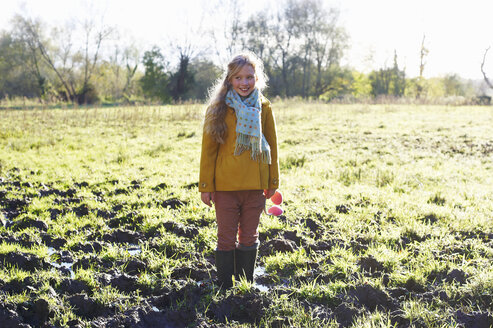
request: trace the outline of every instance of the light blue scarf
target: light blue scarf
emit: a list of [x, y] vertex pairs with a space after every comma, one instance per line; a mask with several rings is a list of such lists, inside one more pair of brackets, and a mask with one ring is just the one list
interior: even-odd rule
[[261, 94], [256, 87], [253, 92], [246, 98], [242, 100], [238, 93], [234, 89], [230, 89], [227, 94], [225, 100], [226, 104], [234, 109], [236, 114], [237, 119], [236, 132], [237, 134], [235, 150], [235, 155], [237, 156], [241, 154], [246, 150], [250, 150], [252, 160], [257, 160], [261, 159], [263, 163], [271, 164], [270, 147], [262, 132], [261, 117], [262, 106], [260, 98]]

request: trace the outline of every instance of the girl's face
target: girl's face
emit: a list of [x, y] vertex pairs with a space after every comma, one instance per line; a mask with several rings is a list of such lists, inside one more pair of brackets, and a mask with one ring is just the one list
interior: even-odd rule
[[233, 88], [240, 96], [245, 97], [249, 95], [254, 89], [256, 81], [256, 77], [254, 68], [250, 65], [245, 65], [234, 75], [232, 77], [230, 82], [231, 82]]

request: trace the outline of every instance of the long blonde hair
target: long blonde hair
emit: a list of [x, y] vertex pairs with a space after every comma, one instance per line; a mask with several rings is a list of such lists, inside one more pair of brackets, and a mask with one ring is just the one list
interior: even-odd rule
[[224, 143], [225, 137], [227, 134], [227, 127], [225, 122], [225, 118], [228, 108], [225, 102], [226, 95], [232, 86], [231, 81], [232, 77], [235, 75], [246, 65], [252, 66], [255, 72], [256, 80], [255, 87], [262, 91], [266, 86], [267, 80], [267, 76], [265, 75], [262, 61], [254, 54], [250, 52], [243, 52], [233, 57], [233, 58], [228, 64], [223, 75], [210, 90], [208, 105], [206, 111], [204, 123], [204, 132], [209, 134], [219, 143]]

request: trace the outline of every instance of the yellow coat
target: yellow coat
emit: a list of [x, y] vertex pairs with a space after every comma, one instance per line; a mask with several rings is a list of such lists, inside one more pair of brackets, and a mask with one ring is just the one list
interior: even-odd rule
[[271, 149], [271, 165], [250, 159], [250, 151], [246, 151], [237, 157], [234, 154], [236, 139], [236, 122], [237, 120], [234, 109], [228, 108], [225, 120], [227, 127], [227, 133], [224, 144], [219, 144], [204, 130], [203, 135], [200, 168], [199, 192], [252, 190], [275, 189], [279, 188], [279, 175], [278, 152], [275, 119], [269, 101], [264, 98], [262, 102], [261, 123], [262, 121], [262, 131]]

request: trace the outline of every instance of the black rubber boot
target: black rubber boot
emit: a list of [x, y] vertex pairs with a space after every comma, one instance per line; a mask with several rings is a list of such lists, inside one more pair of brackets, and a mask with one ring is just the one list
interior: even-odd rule
[[253, 275], [256, 263], [258, 248], [256, 247], [254, 248], [237, 248], [235, 252], [236, 272], [236, 279], [239, 280], [241, 276], [245, 276], [248, 282], [253, 282]]
[[216, 266], [217, 270], [217, 276], [220, 286], [224, 288], [228, 288], [232, 287], [232, 278], [234, 274], [235, 266], [235, 250], [228, 251], [224, 251], [216, 250], [215, 257]]

